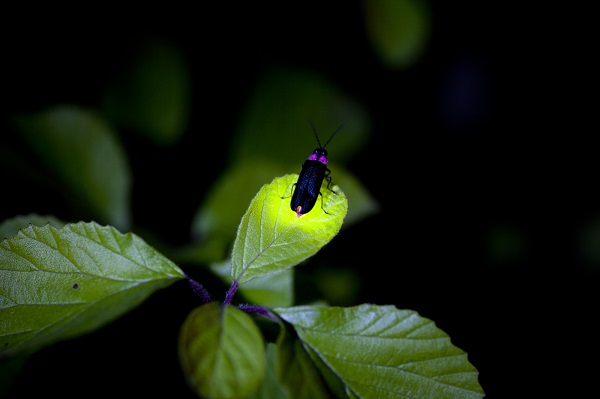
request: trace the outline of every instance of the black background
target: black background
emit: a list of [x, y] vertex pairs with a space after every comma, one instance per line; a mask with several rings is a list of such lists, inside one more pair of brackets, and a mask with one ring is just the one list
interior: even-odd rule
[[[395, 304], [399, 309], [411, 309], [432, 320], [463, 350], [480, 373], [480, 382], [489, 397], [537, 397], [528, 394], [564, 385], [579, 390], [592, 370], [579, 359], [595, 348], [587, 338], [595, 308], [598, 263], [582, 256], [578, 248], [583, 228], [598, 216], [596, 125], [586, 121], [593, 110], [587, 96], [594, 96], [587, 73], [590, 55], [581, 44], [587, 33], [584, 10], [489, 5], [474, 1], [432, 2], [432, 33], [426, 52], [416, 65], [404, 70], [391, 70], [380, 63], [365, 33], [361, 2], [343, 2], [255, 5], [171, 5], [135, 10], [85, 8], [65, 10], [14, 11], [15, 20], [4, 26], [3, 115], [41, 110], [53, 104], [74, 103], [93, 107], [133, 43], [146, 36], [164, 37], [182, 50], [191, 67], [193, 79], [191, 131], [202, 130], [166, 151], [149, 145], [130, 151], [134, 177], [134, 221], [167, 234], [174, 243], [187, 240], [189, 221], [209, 185], [226, 165], [223, 157], [242, 108], [261, 72], [274, 65], [295, 66], [316, 71], [365, 105], [373, 121], [372, 139], [347, 167], [361, 179], [381, 205], [381, 212], [344, 231], [318, 254], [323, 260], [360, 271], [364, 282], [359, 303]], [[13, 387], [13, 394], [155, 394], [159, 392], [190, 398], [177, 362], [176, 347], [178, 328], [189, 311], [199, 304], [182, 283], [152, 296], [143, 306], [96, 333], [50, 347], [33, 357]], [[31, 212], [66, 216], [69, 211], [50, 194], [44, 204], [27, 198], [34, 190], [8, 178], [2, 188], [2, 219]], [[504, 262], [493, 259], [486, 248], [489, 233], [498, 225], [514, 226], [526, 239], [525, 249], [518, 257]], [[215, 150], [199, 159], [195, 147], [206, 144]], [[158, 175], [164, 189], [145, 197]], [[161, 214], [160, 209], [176, 209], [180, 217], [172, 218], [172, 211]], [[19, 142], [7, 135], [4, 142]]]

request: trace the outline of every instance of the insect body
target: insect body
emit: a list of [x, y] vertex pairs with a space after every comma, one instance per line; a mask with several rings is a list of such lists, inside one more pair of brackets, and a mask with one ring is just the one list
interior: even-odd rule
[[339, 130], [341, 126], [336, 129], [326, 143], [322, 147], [314, 126], [310, 123], [319, 145], [313, 152], [304, 162], [297, 181], [295, 187], [290, 204], [293, 211], [295, 211], [298, 217], [302, 216], [312, 210], [318, 198], [321, 194], [320, 190], [322, 183], [325, 178], [328, 180], [327, 189], [331, 183], [331, 173], [327, 166], [328, 161], [327, 157], [328, 153], [324, 148]]

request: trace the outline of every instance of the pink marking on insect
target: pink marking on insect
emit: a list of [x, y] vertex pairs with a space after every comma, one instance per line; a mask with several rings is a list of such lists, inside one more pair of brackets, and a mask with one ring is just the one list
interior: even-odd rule
[[328, 162], [328, 160], [325, 154], [321, 153], [320, 153], [319, 149], [316, 150], [310, 155], [307, 160], [312, 160], [310, 161], [316, 160], [320, 162], [320, 163], [327, 164]]

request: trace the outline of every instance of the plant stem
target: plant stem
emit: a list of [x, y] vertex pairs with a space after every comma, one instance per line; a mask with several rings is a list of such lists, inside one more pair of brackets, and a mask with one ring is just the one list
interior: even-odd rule
[[191, 289], [201, 298], [204, 303], [209, 303], [213, 301], [213, 300], [209, 292], [205, 289], [203, 285], [186, 275], [185, 278], [186, 278]]

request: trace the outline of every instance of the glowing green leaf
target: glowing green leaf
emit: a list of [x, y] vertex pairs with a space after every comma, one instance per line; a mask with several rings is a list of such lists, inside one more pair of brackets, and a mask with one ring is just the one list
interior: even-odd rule
[[155, 291], [183, 278], [184, 274], [178, 267], [132, 233], [122, 234], [112, 227], [104, 227], [97, 224], [80, 222], [59, 228], [48, 225], [41, 227], [32, 226], [21, 230], [15, 237], [0, 242], [0, 338], [0, 355], [13, 355], [30, 352], [60, 340], [71, 338], [95, 330], [134, 308]]
[[183, 371], [189, 384], [200, 397], [213, 398], [243, 398], [255, 391], [261, 382], [266, 369], [265, 344], [259, 329], [250, 316], [235, 307], [213, 302], [197, 308], [188, 315], [180, 331], [179, 346], [179, 356]]
[[410, 310], [400, 310], [392, 306], [362, 305], [350, 308], [305, 306], [273, 309], [279, 316], [293, 325], [305, 347], [314, 358], [316, 364], [321, 364], [337, 377], [350, 397], [371, 398], [460, 398], [479, 399], [485, 394], [478, 382], [478, 372], [468, 361], [467, 354], [452, 344], [450, 338], [431, 321]]
[[332, 186], [333, 192], [323, 186], [319, 198], [312, 211], [300, 217], [290, 208], [290, 199], [294, 185], [299, 175], [291, 174], [275, 179], [269, 184], [264, 185], [253, 199], [240, 224], [232, 252], [232, 277], [241, 283], [259, 277], [279, 273], [292, 267], [314, 254], [334, 237], [339, 232], [348, 208], [346, 197], [338, 186]]

